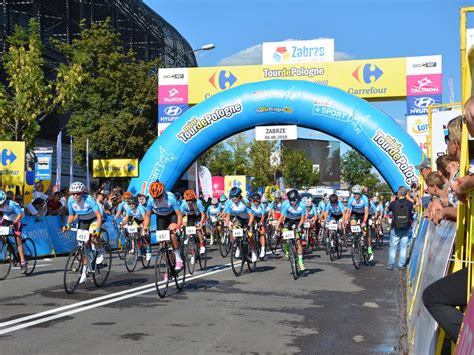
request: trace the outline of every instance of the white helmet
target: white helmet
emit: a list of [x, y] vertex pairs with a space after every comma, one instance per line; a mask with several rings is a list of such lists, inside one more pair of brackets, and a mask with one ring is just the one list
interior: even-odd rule
[[70, 185], [69, 192], [73, 193], [77, 193], [84, 192], [86, 189], [85, 185], [81, 182], [74, 182]]
[[7, 200], [7, 196], [5, 192], [4, 191], [0, 191], [0, 204], [2, 204]]
[[278, 190], [274, 192], [274, 198], [281, 198], [282, 196], [282, 195], [281, 191]]
[[311, 197], [310, 199], [309, 197], [306, 201], [306, 207], [311, 207], [313, 205]]
[[264, 194], [261, 199], [261, 203], [268, 203], [268, 200], [265, 194]]
[[356, 194], [360, 194], [362, 189], [361, 189], [360, 185], [354, 185], [352, 188], [352, 193]]

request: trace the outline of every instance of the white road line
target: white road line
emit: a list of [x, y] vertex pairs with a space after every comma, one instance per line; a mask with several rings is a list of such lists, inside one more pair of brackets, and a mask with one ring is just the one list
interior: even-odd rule
[[[155, 291], [157, 291], [153, 283], [153, 287], [129, 294], [108, 300], [72, 310], [65, 312], [40, 319], [26, 323], [20, 324], [13, 327], [7, 328], [0, 330], [0, 335], [9, 333], [43, 323], [68, 316], [74, 314], [120, 301], [125, 299], [134, 297], [143, 294]], [[230, 263], [222, 266], [217, 270], [212, 271], [190, 277], [188, 280], [189, 281], [225, 271], [230, 269]], [[52, 311], [57, 312], [59, 309], [51, 310]], [[45, 312], [41, 312], [44, 314]], [[38, 316], [39, 314], [35, 315]]]
[[[42, 267], [50, 266], [53, 264], [43, 264], [39, 265], [36, 265], [35, 268]], [[22, 268], [20, 267], [13, 267], [10, 269], [15, 270], [19, 270]]]

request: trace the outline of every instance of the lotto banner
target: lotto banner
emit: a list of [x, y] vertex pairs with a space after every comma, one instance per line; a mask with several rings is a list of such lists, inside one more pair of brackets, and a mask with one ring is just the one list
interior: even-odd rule
[[93, 159], [93, 177], [138, 177], [138, 159]]
[[1, 181], [0, 185], [6, 185], [23, 186], [25, 178], [25, 142], [4, 141], [0, 141], [0, 169]]

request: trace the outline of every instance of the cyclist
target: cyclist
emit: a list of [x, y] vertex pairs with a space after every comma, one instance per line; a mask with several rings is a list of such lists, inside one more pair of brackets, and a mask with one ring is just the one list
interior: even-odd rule
[[205, 254], [206, 251], [204, 234], [202, 228], [205, 222], [205, 210], [201, 200], [197, 198], [196, 194], [192, 189], [188, 189], [184, 191], [183, 200], [181, 204], [181, 211], [182, 215], [187, 217], [187, 226], [196, 226], [198, 230], [197, 233], [200, 243], [200, 254]]
[[0, 220], [0, 226], [12, 226], [18, 248], [18, 251], [20, 255], [20, 265], [22, 270], [26, 270], [28, 262], [25, 260], [24, 251], [21, 238], [21, 220], [24, 214], [19, 204], [8, 198], [6, 193], [4, 191], [0, 191], [0, 212], [2, 213], [2, 217]]
[[157, 217], [157, 230], [162, 230], [169, 229], [176, 259], [176, 264], [175, 269], [180, 271], [183, 267], [183, 261], [181, 255], [180, 243], [176, 235], [177, 231], [179, 231], [182, 224], [182, 215], [174, 194], [165, 190], [165, 185], [157, 181], [150, 183], [149, 190], [150, 197], [147, 202], [146, 211], [143, 224], [145, 232], [147, 232], [150, 224], [151, 214], [155, 214]]
[[273, 221], [278, 221], [281, 215], [282, 203], [282, 195], [281, 191], [278, 190], [274, 192], [274, 199], [272, 203], [270, 204], [271, 214]]
[[338, 228], [341, 233], [342, 231], [342, 223], [346, 207], [345, 209], [344, 205], [338, 200], [338, 196], [335, 194], [331, 194], [329, 197], [329, 202], [326, 206], [326, 208], [324, 214], [324, 218], [328, 223], [332, 220], [336, 220], [338, 223]]
[[366, 232], [365, 227], [367, 223], [368, 217], [369, 205], [368, 200], [361, 195], [361, 189], [360, 185], [355, 185], [352, 189], [353, 196], [349, 200], [347, 206], [347, 211], [344, 222], [348, 223], [349, 219], [358, 220], [361, 222], [361, 227], [363, 228], [363, 232], [367, 239], [368, 251], [369, 257], [369, 261], [372, 261], [374, 257], [374, 254], [372, 250], [370, 236]]
[[216, 198], [212, 198], [211, 203], [206, 212], [208, 221], [210, 221], [210, 245], [214, 245], [214, 228], [218, 228], [216, 229], [219, 230], [219, 226], [218, 223], [221, 212], [218, 199]]
[[[97, 248], [97, 255], [95, 263], [100, 265], [104, 260], [104, 256], [102, 248], [102, 242], [100, 238], [98, 238], [102, 223], [102, 217], [99, 206], [95, 200], [90, 195], [86, 194], [86, 186], [81, 182], [73, 182], [69, 188], [70, 196], [67, 201], [69, 213], [66, 225], [63, 227], [63, 231], [69, 231], [71, 224], [77, 217], [78, 221], [77, 229], [88, 230], [92, 234], [91, 243], [92, 249]], [[79, 283], [83, 283], [86, 282], [88, 272], [87, 267], [84, 267]]]
[[146, 207], [147, 200], [146, 196], [142, 194], [139, 194], [137, 195], [138, 203], [144, 207]]
[[266, 208], [261, 202], [260, 194], [256, 193], [251, 196], [251, 208], [255, 217], [256, 225], [260, 228], [255, 232], [260, 234], [260, 254], [259, 256], [262, 261], [265, 257], [266, 239], [265, 237], [266, 233], [265, 221], [266, 219]]
[[383, 235], [382, 226], [382, 221], [384, 216], [384, 212], [383, 199], [381, 198], [380, 202], [377, 197], [373, 197], [373, 201], [375, 205], [376, 215], [375, 213], [376, 227], [377, 232], [379, 235]]
[[[137, 197], [132, 197], [128, 199], [127, 207], [126, 205], [125, 210], [125, 216], [120, 225], [121, 229], [122, 228], [129, 223], [138, 225], [142, 227], [142, 233], [143, 231], [143, 224], [146, 213], [146, 209], [143, 205], [139, 204]], [[146, 248], [146, 252], [145, 256], [147, 262], [151, 259], [151, 251], [152, 251], [148, 236], [146, 235], [144, 239], [144, 244]]]
[[[281, 224], [285, 228], [290, 229], [294, 226], [299, 230], [301, 230], [301, 226], [303, 225], [305, 217], [305, 212], [306, 208], [299, 200], [299, 195], [298, 190], [294, 189], [288, 191], [287, 196], [288, 200], [285, 201], [281, 209], [281, 214], [278, 220], [276, 228], [278, 230]], [[305, 267], [303, 261], [303, 250], [301, 240], [298, 236], [296, 241], [297, 245], [298, 260], [301, 271], [305, 271]], [[282, 245], [285, 252], [285, 256], [288, 257], [289, 253], [288, 246], [286, 243]]]
[[127, 191], [122, 194], [122, 200], [118, 205], [116, 213], [114, 217], [114, 222], [116, 222], [119, 216], [122, 216], [123, 217], [125, 213], [125, 209], [129, 207], [127, 203], [128, 199], [132, 197], [133, 196], [131, 192]]
[[318, 214], [315, 206], [313, 203], [313, 202], [312, 198], [308, 198], [306, 201], [305, 206], [306, 204], [306, 209], [305, 220], [309, 221], [312, 227], [314, 225], [317, 219]]
[[[230, 203], [226, 203], [226, 208], [224, 212], [226, 213], [225, 221], [225, 225], [229, 228], [231, 227], [230, 222], [231, 217], [240, 223], [240, 225], [248, 230], [249, 244], [252, 250], [252, 254], [251, 261], [255, 263], [258, 259], [255, 251], [256, 249], [256, 244], [253, 238], [253, 233], [250, 227], [253, 223], [254, 219], [254, 215], [251, 209], [247, 207], [242, 198], [242, 190], [238, 187], [234, 187], [229, 191]], [[238, 257], [241, 255], [236, 255], [234, 256]], [[236, 250], [239, 252], [239, 249]]]

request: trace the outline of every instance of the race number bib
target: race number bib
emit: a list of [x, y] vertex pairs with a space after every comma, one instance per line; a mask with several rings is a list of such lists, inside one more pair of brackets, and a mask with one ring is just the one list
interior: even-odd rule
[[293, 239], [295, 238], [294, 231], [284, 231], [283, 234], [283, 239], [286, 240]]
[[351, 229], [352, 233], [360, 233], [361, 231], [361, 227], [358, 225], [354, 225], [356, 226], [351, 226]]
[[310, 223], [309, 222], [305, 222], [304, 224], [304, 228], [309, 228], [310, 227]]
[[90, 234], [88, 230], [77, 229], [77, 232], [76, 237], [77, 241], [86, 242], [90, 239], [89, 238]]
[[336, 231], [338, 229], [337, 224], [338, 223], [330, 223], [328, 227], [329, 230]]
[[11, 234], [10, 233], [10, 228], [8, 227], [3, 226], [1, 227], [0, 228], [0, 235], [4, 235], [3, 236]]
[[194, 226], [189, 226], [191, 227], [186, 227], [186, 234], [189, 235], [195, 235], [196, 233], [196, 227]]
[[137, 233], [138, 229], [137, 226], [133, 226], [129, 225], [127, 226], [126, 227], [127, 231], [129, 234], [136, 233]]
[[156, 240], [159, 242], [170, 241], [170, 231], [168, 230], [158, 230], [160, 231], [156, 231]]
[[243, 229], [239, 228], [240, 229], [233, 229], [233, 237], [238, 238], [243, 237]]
[[217, 217], [215, 216], [211, 216], [211, 222], [215, 223], [216, 221], [217, 223]]

